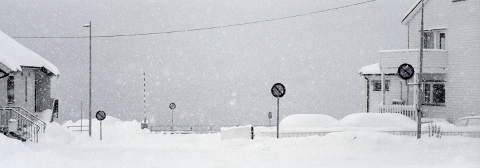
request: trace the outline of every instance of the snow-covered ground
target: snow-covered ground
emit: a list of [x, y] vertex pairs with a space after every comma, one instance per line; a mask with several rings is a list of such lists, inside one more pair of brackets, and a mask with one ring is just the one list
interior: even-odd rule
[[[88, 132], [73, 132], [65, 127], [71, 125], [80, 125], [79, 121], [75, 123], [68, 122], [63, 125], [52, 123], [47, 126], [46, 133], [40, 135], [39, 143], [28, 142], [24, 143], [0, 135], [0, 167], [292, 167], [460, 167], [480, 167], [480, 138], [474, 138], [445, 136], [441, 138], [437, 138], [425, 136], [418, 140], [411, 136], [396, 136], [385, 133], [362, 131], [351, 131], [332, 133], [322, 137], [286, 138], [280, 139], [265, 137], [257, 137], [253, 140], [243, 139], [221, 140], [220, 134], [195, 134], [185, 135], [153, 134], [146, 130], [141, 130], [139, 121], [121, 121], [112, 117], [108, 117], [102, 123], [103, 131], [102, 142], [99, 136], [99, 124], [98, 120], [93, 120], [92, 138], [88, 136]], [[89, 122], [84, 120], [84, 124]]]

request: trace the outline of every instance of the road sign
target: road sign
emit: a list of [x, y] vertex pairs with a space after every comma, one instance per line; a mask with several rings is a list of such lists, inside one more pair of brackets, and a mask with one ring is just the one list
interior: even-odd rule
[[400, 65], [398, 69], [397, 73], [401, 79], [407, 80], [414, 76], [415, 71], [414, 70], [413, 66], [409, 64], [405, 63], [401, 65]]
[[273, 85], [271, 89], [271, 92], [273, 96], [279, 98], [284, 96], [286, 90], [285, 89], [284, 85], [280, 83], [277, 83]]
[[169, 108], [173, 110], [173, 109], [177, 108], [176, 107], [175, 103], [171, 103], [169, 106]]
[[100, 122], [100, 140], [102, 140], [102, 120], [104, 120], [106, 116], [106, 113], [103, 111], [99, 111], [96, 113], [96, 117]]
[[280, 83], [277, 83], [272, 86], [271, 91], [272, 95], [277, 98], [277, 140], [279, 137], [279, 99], [285, 95], [286, 90], [284, 85]]
[[271, 119], [272, 117], [272, 113], [270, 111], [268, 114], [268, 119]]
[[96, 118], [101, 121], [105, 119], [106, 115], [107, 114], [103, 111], [98, 111], [96, 114]]

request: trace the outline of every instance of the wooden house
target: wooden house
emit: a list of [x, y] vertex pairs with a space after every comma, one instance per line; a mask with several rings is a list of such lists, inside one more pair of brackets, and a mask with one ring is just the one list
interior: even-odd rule
[[[476, 0], [424, 0], [424, 29], [423, 33], [424, 37], [423, 72], [421, 82], [419, 82], [418, 75], [420, 54], [419, 50], [421, 42], [421, 12], [422, 4], [420, 0], [407, 13], [401, 22], [407, 27], [407, 32], [398, 32], [405, 33], [408, 37], [406, 49], [380, 51], [379, 63], [363, 67], [359, 73], [365, 77], [365, 112], [389, 112], [402, 113], [415, 119], [419, 91], [417, 86], [411, 84], [421, 83], [423, 90], [421, 97], [423, 117], [430, 118], [444, 118], [451, 123], [457, 119], [474, 114], [480, 115], [480, 1]], [[412, 64], [416, 73], [413, 78], [406, 81], [397, 76], [398, 67], [404, 63]]]
[[[7, 129], [9, 120], [14, 119], [17, 124], [18, 128], [27, 127], [34, 127], [37, 133], [41, 127], [45, 128], [45, 122], [39, 119], [36, 114], [48, 109], [53, 109], [53, 100], [51, 97], [51, 78], [60, 76], [59, 71], [57, 67], [34, 52], [25, 47], [4, 33], [0, 31], [0, 128], [2, 132], [7, 133], [5, 130]], [[33, 136], [35, 131], [30, 131], [28, 136]]]

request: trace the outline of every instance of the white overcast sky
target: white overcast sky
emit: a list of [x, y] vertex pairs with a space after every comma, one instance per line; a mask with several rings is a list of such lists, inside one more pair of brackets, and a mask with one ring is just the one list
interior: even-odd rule
[[[273, 83], [282, 82], [286, 88], [286, 95], [280, 99], [280, 117], [300, 113], [311, 113], [326, 114], [339, 119], [348, 114], [362, 111], [364, 98], [364, 78], [357, 73], [361, 67], [378, 62], [378, 50], [389, 49], [403, 49], [407, 47], [406, 27], [399, 22], [417, 0], [394, 1], [390, 0], [380, 0], [367, 4], [304, 16], [269, 22], [217, 29], [157, 35], [92, 39], [93, 75], [93, 95], [92, 111], [103, 111], [123, 120], [143, 120], [143, 79], [142, 72], [146, 72], [147, 116], [152, 125], [165, 125], [170, 123], [171, 111], [167, 106], [174, 101], [177, 106], [174, 112], [175, 123], [184, 125], [199, 124], [268, 124], [267, 112], [271, 111], [276, 116], [276, 99], [269, 93]], [[221, 0], [194, 1], [184, 0], [153, 1], [81, 0], [0, 0], [0, 30], [13, 37], [22, 36], [89, 36], [89, 31], [83, 25], [92, 20], [92, 32], [93, 36], [173, 31], [227, 25], [278, 18], [319, 11], [365, 1], [361, 0], [284, 0], [268, 1], [246, 0], [225, 1]], [[83, 117], [88, 115], [88, 81], [89, 49], [88, 38], [74, 39], [15, 39], [57, 66], [61, 74], [60, 78], [52, 80], [52, 97], [60, 98], [60, 121], [80, 119], [80, 105], [83, 100]]]

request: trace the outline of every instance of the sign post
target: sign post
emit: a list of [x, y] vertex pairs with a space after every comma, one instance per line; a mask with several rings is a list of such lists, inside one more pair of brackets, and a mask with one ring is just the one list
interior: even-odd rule
[[[399, 77], [405, 80], [407, 80], [413, 77], [415, 73], [415, 71], [412, 65], [405, 63], [401, 65], [400, 65], [398, 69], [397, 73]], [[419, 92], [420, 90], [417, 106], [417, 139], [420, 139], [421, 133], [421, 119], [422, 115], [420, 114], [422, 113], [421, 108], [421, 97], [420, 95], [422, 94], [421, 90], [421, 79], [419, 79], [420, 81], [414, 84], [419, 86]], [[421, 76], [420, 74], [418, 78], [421, 78]]]
[[284, 85], [280, 83], [277, 83], [272, 86], [271, 91], [272, 95], [277, 98], [277, 140], [279, 137], [279, 99], [284, 96], [286, 90]]
[[173, 134], [173, 112], [176, 107], [175, 103], [171, 103], [169, 106], [170, 109], [172, 109], [172, 121], [171, 119], [172, 123], [171, 121], [172, 126], [171, 124], [171, 130]]
[[106, 116], [106, 113], [103, 111], [99, 111], [96, 113], [96, 117], [100, 122], [100, 140], [102, 140], [102, 120], [104, 120]]
[[268, 114], [269, 124], [269, 128], [271, 126], [271, 122], [272, 114], [270, 111]]

